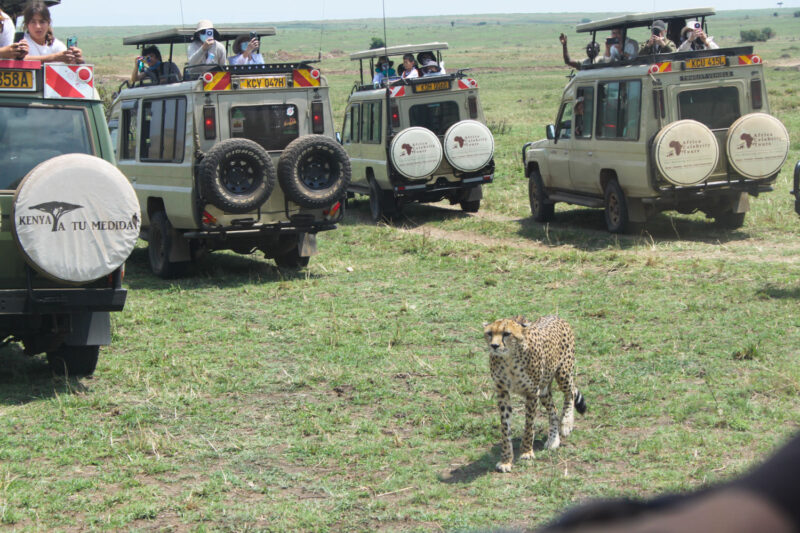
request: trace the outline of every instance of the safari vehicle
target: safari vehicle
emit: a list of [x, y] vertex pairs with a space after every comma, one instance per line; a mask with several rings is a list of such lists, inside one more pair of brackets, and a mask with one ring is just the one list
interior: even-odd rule
[[[166, 278], [180, 274], [184, 266], [204, 251], [229, 250], [245, 254], [260, 250], [282, 267], [305, 267], [316, 250], [316, 233], [334, 229], [343, 214], [342, 203], [350, 177], [349, 159], [335, 137], [327, 81], [310, 63], [301, 62], [259, 65], [186, 67], [180, 77], [158, 80], [146, 78], [132, 86], [127, 82], [111, 106], [109, 124], [120, 168], [134, 186], [142, 208], [142, 238], [148, 241], [149, 264], [156, 275]], [[173, 46], [191, 41], [192, 29], [173, 29], [123, 39], [126, 45], [169, 44], [171, 59]], [[251, 32], [262, 38], [276, 33], [273, 27], [217, 29], [223, 42]]]
[[795, 210], [798, 215], [800, 215], [800, 162], [799, 160], [795, 166], [794, 172], [793, 183], [794, 187], [792, 193], [795, 197]]
[[92, 375], [98, 362], [99, 347], [111, 343], [110, 311], [122, 311], [127, 293], [122, 284], [124, 262], [137, 242], [139, 230], [139, 207], [135, 193], [125, 177], [114, 166], [114, 157], [101, 99], [93, 85], [94, 73], [91, 65], [43, 64], [36, 61], [0, 60], [0, 259], [0, 347], [20, 341], [29, 356], [44, 352], [55, 374]]
[[[723, 227], [737, 228], [743, 225], [750, 198], [770, 190], [788, 154], [789, 140], [785, 126], [770, 114], [762, 62], [750, 46], [640, 56], [618, 62], [588, 62], [567, 82], [554, 124], [546, 127], [547, 139], [525, 144], [522, 152], [533, 218], [541, 223], [552, 219], [556, 202], [603, 208], [609, 232], [624, 232], [629, 222], [643, 222], [654, 213], [672, 209], [684, 214], [700, 210]], [[629, 35], [632, 29], [648, 27], [659, 18], [667, 23], [667, 34], [676, 44], [687, 20], [696, 20], [705, 28], [706, 18], [714, 14], [714, 9], [685, 9], [672, 11], [628, 15], [577, 25], [577, 31], [592, 34], [591, 51], [597, 33], [620, 27]]]
[[[493, 159], [494, 143], [492, 134], [486, 126], [479, 98], [478, 84], [462, 70], [450, 74], [408, 79], [390, 78], [376, 85], [371, 82], [378, 58], [382, 56], [399, 60], [407, 53], [431, 52], [436, 54], [441, 66], [441, 51], [448, 48], [447, 43], [434, 42], [425, 44], [396, 46], [352, 53], [350, 58], [360, 64], [360, 81], [355, 84], [348, 101], [343, 125], [342, 144], [350, 157], [353, 175], [348, 191], [352, 194], [369, 195], [371, 216], [375, 221], [397, 215], [404, 204], [412, 202], [436, 202], [446, 198], [452, 204], [459, 204], [464, 212], [478, 212], [482, 197], [482, 185], [493, 182], [494, 163]], [[368, 66], [365, 79], [365, 61]]]

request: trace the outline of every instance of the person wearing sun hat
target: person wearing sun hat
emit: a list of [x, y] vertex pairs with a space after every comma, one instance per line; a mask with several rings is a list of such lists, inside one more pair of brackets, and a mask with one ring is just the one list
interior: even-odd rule
[[720, 47], [713, 41], [713, 37], [707, 36], [702, 28], [702, 24], [696, 20], [687, 20], [684, 28], [682, 29], [681, 34], [683, 41], [678, 50], [679, 52], [696, 50], [717, 49]]
[[397, 77], [396, 71], [392, 68], [394, 63], [386, 56], [382, 56], [378, 58], [373, 79], [373, 84], [380, 84], [383, 80], [388, 78]]
[[663, 54], [675, 52], [677, 48], [674, 42], [666, 37], [666, 23], [662, 20], [655, 20], [651, 26], [651, 37], [647, 42], [643, 43], [639, 51], [639, 55]]
[[225, 47], [218, 40], [219, 34], [214, 28], [213, 23], [209, 20], [201, 20], [197, 24], [192, 42], [188, 46], [187, 54], [189, 66], [208, 64], [225, 65], [226, 61], [226, 54]]

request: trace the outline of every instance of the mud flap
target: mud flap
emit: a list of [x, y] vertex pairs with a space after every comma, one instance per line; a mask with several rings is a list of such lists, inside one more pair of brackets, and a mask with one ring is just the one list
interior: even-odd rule
[[75, 313], [70, 316], [70, 331], [64, 339], [64, 344], [70, 346], [90, 346], [109, 345], [111, 341], [110, 312], [97, 312]]
[[647, 214], [644, 203], [638, 198], [627, 198], [628, 210], [628, 221], [636, 223], [642, 223], [646, 222]]
[[169, 261], [175, 263], [191, 261], [192, 257], [189, 239], [184, 238], [182, 234], [173, 227], [171, 227], [171, 246], [169, 252]]
[[317, 254], [317, 245], [316, 234], [300, 233], [298, 236], [298, 251], [300, 257], [309, 257]]
[[480, 186], [473, 187], [467, 190], [464, 196], [463, 201], [477, 201], [482, 199], [482, 186], [478, 185]]
[[745, 213], [749, 211], [749, 195], [745, 192], [741, 192], [738, 198], [734, 198], [732, 202], [732, 207], [731, 211], [734, 213]]

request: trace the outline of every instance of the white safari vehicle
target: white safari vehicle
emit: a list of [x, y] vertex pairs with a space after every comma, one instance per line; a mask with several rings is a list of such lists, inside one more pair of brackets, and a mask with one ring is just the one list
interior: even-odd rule
[[[180, 70], [173, 66], [164, 78], [148, 78], [122, 89], [111, 107], [109, 123], [119, 167], [132, 183], [141, 204], [142, 238], [147, 240], [151, 270], [162, 278], [180, 274], [184, 266], [205, 251], [232, 250], [243, 254], [260, 250], [280, 266], [291, 268], [308, 265], [309, 256], [316, 253], [316, 233], [333, 229], [343, 214], [341, 207], [350, 178], [350, 163], [334, 132], [327, 80], [312, 64], [303, 62], [231, 66], [201, 65]], [[179, 28], [126, 38], [124, 45], [170, 45], [169, 58], [174, 45], [191, 41], [193, 30]], [[260, 38], [276, 34], [273, 27], [217, 28], [220, 41], [230, 41], [241, 35], [255, 34]]]
[[[654, 55], [650, 54], [614, 62], [586, 61], [566, 85], [554, 124], [546, 127], [547, 139], [525, 144], [522, 151], [533, 219], [542, 222], [552, 219], [556, 202], [604, 208], [608, 231], [624, 232], [629, 222], [644, 222], [651, 214], [670, 209], [685, 214], [700, 210], [723, 227], [740, 228], [749, 208], [748, 198], [770, 190], [788, 154], [789, 136], [781, 121], [770, 115], [762, 61], [749, 45]], [[578, 32], [591, 33], [593, 44], [598, 33], [617, 28], [628, 35], [646, 41], [651, 31], [634, 34], [636, 29], [649, 28], [656, 19], [666, 21], [668, 37], [679, 45], [681, 32], [688, 23], [702, 29], [715, 10], [707, 8], [626, 15], [576, 26]]]
[[348, 101], [343, 125], [342, 142], [351, 160], [352, 178], [348, 192], [369, 195], [371, 215], [375, 221], [396, 215], [407, 202], [435, 202], [446, 199], [468, 212], [478, 212], [482, 197], [482, 185], [492, 183], [494, 168], [494, 139], [486, 125], [479, 98], [478, 83], [463, 71], [412, 78], [388, 77], [373, 83], [378, 58], [385, 56], [400, 67], [403, 55], [427, 53], [441, 65], [441, 51], [448, 48], [447, 43], [434, 43], [395, 46], [353, 53], [350, 57], [360, 65], [360, 81], [355, 84]]
[[51, 368], [58, 374], [85, 375], [94, 373], [101, 345], [111, 344], [110, 311], [122, 311], [128, 293], [122, 287], [123, 265], [137, 242], [140, 223], [139, 206], [134, 190], [116, 167], [102, 102], [94, 86], [94, 68], [90, 65], [41, 64], [37, 61], [0, 60], [0, 348], [12, 342], [21, 342], [27, 355], [46, 352]]

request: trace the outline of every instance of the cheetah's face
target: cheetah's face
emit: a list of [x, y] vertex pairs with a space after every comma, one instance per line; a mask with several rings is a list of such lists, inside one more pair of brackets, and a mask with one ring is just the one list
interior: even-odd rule
[[524, 325], [512, 319], [500, 319], [486, 325], [484, 329], [485, 337], [491, 354], [505, 355], [512, 349], [519, 345], [523, 341], [524, 335]]

